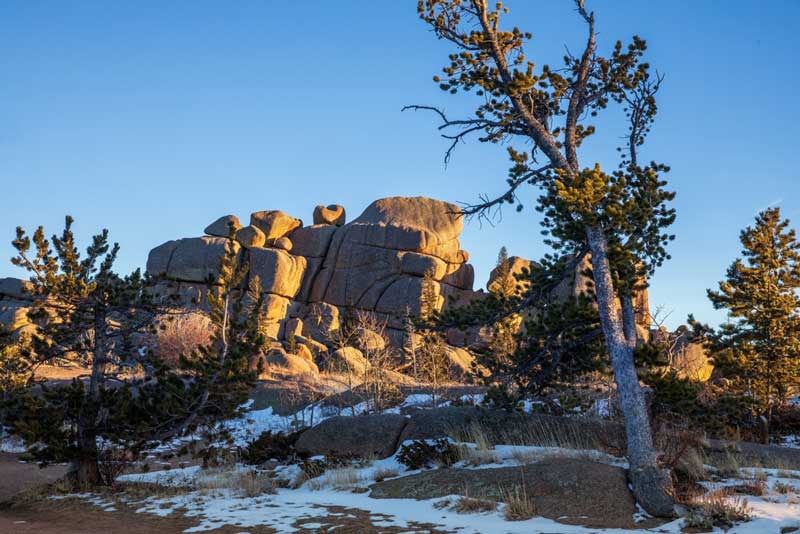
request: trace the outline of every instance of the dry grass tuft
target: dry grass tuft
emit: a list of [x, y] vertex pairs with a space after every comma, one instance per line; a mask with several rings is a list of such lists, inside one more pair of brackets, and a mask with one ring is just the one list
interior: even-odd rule
[[318, 491], [326, 488], [330, 488], [340, 490], [351, 490], [357, 487], [361, 481], [359, 474], [353, 467], [345, 467], [326, 471], [324, 475], [310, 480], [308, 483], [309, 488], [315, 491]]
[[373, 474], [373, 481], [380, 482], [384, 480], [398, 476], [399, 472], [395, 469], [377, 469]]
[[482, 513], [494, 511], [497, 507], [497, 503], [494, 501], [483, 499], [473, 498], [465, 495], [457, 499], [450, 509], [455, 512], [461, 514], [478, 513]]
[[745, 498], [732, 496], [729, 489], [724, 488], [701, 495], [696, 499], [693, 507], [684, 519], [684, 527], [703, 529], [711, 529], [718, 527], [727, 530], [737, 523], [751, 520], [751, 510]]
[[536, 508], [535, 503], [532, 498], [528, 495], [523, 484], [522, 486], [516, 486], [510, 490], [504, 490], [502, 494], [505, 505], [503, 511], [505, 519], [509, 521], [523, 521], [531, 518], [536, 515]]

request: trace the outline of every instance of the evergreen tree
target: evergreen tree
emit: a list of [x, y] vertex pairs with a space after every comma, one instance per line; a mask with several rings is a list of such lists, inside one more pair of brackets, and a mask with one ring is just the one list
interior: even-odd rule
[[715, 364], [738, 390], [753, 398], [760, 412], [769, 423], [775, 405], [785, 402], [792, 387], [797, 387], [800, 374], [800, 298], [797, 293], [800, 286], [800, 246], [788, 220], [782, 220], [779, 208], [772, 208], [759, 213], [753, 226], [742, 231], [740, 237], [744, 259], [736, 259], [727, 270], [726, 279], [719, 283], [719, 291], [708, 290], [708, 295], [715, 308], [727, 310], [731, 321], [722, 325], [712, 337]]
[[0, 406], [6, 403], [17, 393], [31, 384], [36, 363], [36, 359], [30, 350], [28, 336], [24, 334], [16, 338], [6, 326], [0, 324]]
[[494, 293], [506, 297], [511, 297], [517, 292], [517, 281], [511, 270], [511, 266], [506, 247], [502, 246], [498, 254], [495, 270], [495, 278], [491, 288], [488, 289]]
[[[4, 418], [7, 425], [29, 444], [29, 457], [42, 463], [69, 462], [71, 479], [79, 487], [114, 481], [102, 480], [98, 462], [102, 452], [98, 445], [118, 444], [133, 454], [151, 445], [167, 440], [236, 413], [256, 378], [249, 368], [249, 358], [259, 350], [264, 338], [257, 333], [259, 295], [251, 296], [255, 303], [248, 318], [241, 317], [245, 295], [239, 288], [244, 276], [232, 240], [228, 244], [215, 290], [208, 293], [217, 334], [211, 346], [202, 348], [197, 355], [184, 355], [177, 371], [136, 345], [135, 335], [149, 330], [157, 313], [165, 311], [150, 299], [149, 280], [137, 271], [123, 278], [112, 271], [119, 245], [109, 245], [107, 229], [95, 236], [82, 259], [71, 229], [73, 220], [68, 215], [63, 233], [48, 242], [40, 226], [33, 235], [34, 252], [31, 256], [31, 240], [20, 227], [13, 243], [18, 255], [11, 262], [29, 271], [34, 302], [30, 315], [40, 326], [31, 341], [38, 363], [76, 362], [90, 365], [91, 375], [87, 384], [77, 378], [64, 387], [41, 384], [41, 395], [25, 391], [13, 395]], [[117, 388], [108, 383], [113, 378]]]
[[[523, 208], [516, 191], [525, 184], [537, 186], [543, 191], [537, 207], [543, 212], [550, 243], [559, 254], [590, 254], [600, 324], [618, 388], [626, 431], [632, 484], [638, 501], [653, 515], [672, 515], [674, 511], [669, 475], [658, 466], [647, 409], [633, 360], [637, 341], [633, 295], [646, 279], [668, 256], [664, 247], [671, 238], [663, 230], [674, 221], [674, 211], [666, 205], [675, 196], [664, 189], [665, 183], [660, 176], [668, 167], [655, 163], [640, 165], [637, 154], [649, 131], [657, 111], [655, 96], [662, 81], [642, 59], [647, 43], [636, 35], [626, 48], [618, 41], [608, 57], [601, 56], [596, 46], [595, 13], [586, 11], [585, 0], [574, 1], [588, 32], [581, 56], [566, 55], [564, 68], [537, 67], [525, 55], [524, 45], [532, 36], [516, 27], [503, 29], [500, 18], [508, 12], [501, 2], [491, 3], [486, 0], [418, 0], [418, 13], [440, 39], [448, 40], [456, 49], [443, 69], [444, 76], [433, 77], [442, 90], [452, 94], [473, 92], [479, 99], [473, 117], [452, 120], [442, 110], [428, 106], [410, 106], [405, 109], [432, 110], [442, 120], [439, 129], [451, 143], [444, 158], [448, 160], [459, 141], [476, 132], [481, 142], [507, 143], [511, 166], [504, 193], [463, 210], [467, 216], [489, 217], [506, 203], [516, 203], [518, 211]], [[585, 139], [597, 132], [590, 121], [613, 102], [623, 107], [628, 127], [619, 168], [607, 173], [597, 165], [582, 166], [577, 153]], [[516, 140], [533, 148], [515, 149], [512, 144]]]

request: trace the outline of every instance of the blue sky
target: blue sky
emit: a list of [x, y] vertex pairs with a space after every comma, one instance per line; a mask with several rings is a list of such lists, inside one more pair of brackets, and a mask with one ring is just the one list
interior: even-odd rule
[[[144, 264], [148, 250], [168, 239], [197, 235], [220, 214], [233, 213], [244, 219], [255, 210], [281, 209], [308, 222], [315, 204], [343, 203], [351, 220], [374, 199], [394, 195], [423, 195], [453, 201], [469, 201], [501, 190], [507, 167], [504, 149], [474, 143], [460, 146], [446, 169], [441, 158], [447, 143], [437, 137], [433, 116], [399, 112], [404, 104], [438, 104], [454, 114], [470, 110], [471, 99], [444, 95], [431, 80], [445, 62], [449, 48], [432, 36], [416, 16], [414, 0], [197, 1], [79, 2], [10, 0], [0, 4], [0, 207], [0, 276], [21, 275], [9, 262], [14, 227], [44, 225], [49, 233], [60, 230], [64, 213], [72, 214], [84, 243], [92, 232], [105, 226], [122, 246], [118, 267], [125, 272]], [[799, 150], [800, 114], [794, 99], [800, 79], [796, 62], [800, 1], [588, 0], [597, 13], [601, 50], [635, 33], [649, 40], [649, 61], [667, 76], [659, 101], [660, 115], [643, 156], [671, 165], [670, 186], [677, 191], [672, 259], [653, 278], [649, 302], [671, 311], [667, 325], [681, 324], [689, 313], [714, 324], [723, 318], [704, 297], [739, 251], [738, 233], [763, 208], [777, 204], [794, 222], [800, 222]], [[535, 34], [527, 55], [538, 64], [558, 64], [565, 45], [578, 50], [584, 32], [568, 0], [508, 0], [513, 23]], [[535, 211], [508, 211], [494, 227], [472, 223], [465, 228], [462, 243], [476, 268], [476, 286], [483, 286], [502, 244], [513, 254], [537, 259], [545, 252]], [[583, 164], [616, 165], [615, 145], [624, 131], [618, 113], [602, 120], [599, 134], [582, 153]], [[536, 192], [522, 192], [525, 205], [533, 207]]]

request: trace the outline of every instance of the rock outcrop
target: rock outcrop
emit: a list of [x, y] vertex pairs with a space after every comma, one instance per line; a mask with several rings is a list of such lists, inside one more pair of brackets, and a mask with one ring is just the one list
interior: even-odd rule
[[[372, 312], [386, 324], [385, 334], [393, 345], [400, 347], [404, 341], [404, 317], [419, 313], [424, 278], [429, 272], [440, 308], [452, 301], [468, 301], [473, 293], [474, 271], [459, 243], [462, 221], [459, 208], [453, 204], [422, 197], [392, 197], [373, 202], [358, 218], [345, 225], [345, 209], [339, 205], [317, 206], [314, 212], [314, 225], [305, 227], [299, 219], [276, 210], [255, 212], [250, 216], [250, 225], [236, 230], [235, 239], [243, 259], [249, 262], [251, 279], [257, 276], [262, 290], [266, 295], [267, 333], [276, 340], [286, 339], [286, 323], [293, 320], [292, 336], [301, 335], [318, 344], [327, 342], [330, 331], [339, 328], [339, 319], [346, 309]], [[237, 225], [239, 220], [229, 214], [206, 227], [207, 236], [170, 241], [152, 249], [146, 267], [151, 275], [164, 277], [157, 289], [158, 294], [175, 295], [185, 305], [203, 305], [203, 284], [217, 277], [227, 238], [219, 236], [230, 224]], [[461, 367], [465, 356], [459, 353]]]
[[33, 303], [31, 296], [27, 293], [26, 289], [28, 282], [15, 278], [0, 278], [0, 324], [6, 325], [16, 336], [30, 329], [34, 328], [28, 317], [28, 312]]

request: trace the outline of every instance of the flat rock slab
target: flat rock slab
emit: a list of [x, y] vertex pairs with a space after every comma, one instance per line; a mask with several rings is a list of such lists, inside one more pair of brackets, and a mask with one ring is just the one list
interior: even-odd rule
[[620, 468], [592, 461], [565, 458], [561, 459], [551, 459], [526, 466], [477, 469], [439, 469], [372, 484], [370, 498], [410, 498], [422, 500], [467, 493], [470, 497], [487, 499], [502, 502], [504, 492], [511, 491], [516, 487], [524, 487], [525, 494], [533, 499], [538, 515], [564, 523], [596, 528], [645, 528], [661, 522], [636, 523], [633, 518], [638, 509], [628, 487], [626, 471]]

